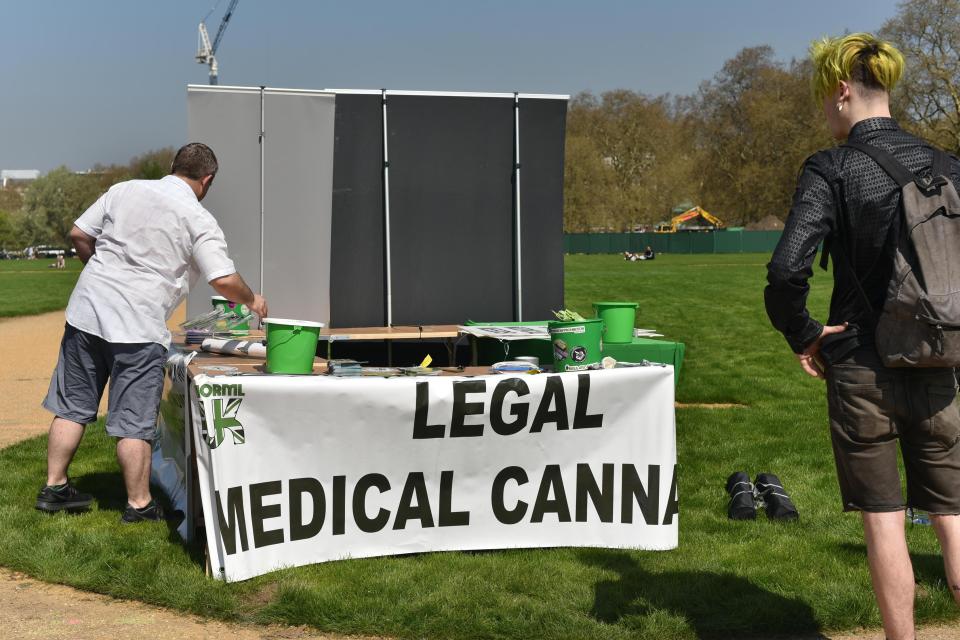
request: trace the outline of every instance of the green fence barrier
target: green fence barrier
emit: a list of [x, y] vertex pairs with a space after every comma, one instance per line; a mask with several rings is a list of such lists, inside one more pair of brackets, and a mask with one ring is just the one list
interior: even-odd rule
[[656, 253], [684, 253], [691, 254], [714, 253], [771, 253], [779, 241], [781, 231], [722, 230], [713, 232], [641, 233], [573, 233], [564, 235], [564, 252], [569, 253], [595, 254], [633, 252], [641, 252], [649, 245]]

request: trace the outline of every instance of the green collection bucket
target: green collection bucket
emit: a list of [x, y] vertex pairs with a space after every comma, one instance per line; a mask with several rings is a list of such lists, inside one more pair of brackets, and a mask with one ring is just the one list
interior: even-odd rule
[[320, 329], [325, 325], [315, 322], [276, 318], [265, 318], [266, 332], [266, 368], [269, 373], [303, 374], [312, 373]]
[[567, 322], [555, 321], [548, 322], [548, 329], [553, 348], [554, 366], [556, 372], [585, 370], [601, 361], [602, 337], [603, 322], [599, 319], [587, 319], [589, 320]]
[[596, 317], [602, 319], [604, 325], [603, 340], [609, 343], [631, 343], [633, 339], [634, 328], [638, 303], [626, 302], [594, 302], [593, 306], [596, 313]]
[[[231, 311], [235, 316], [242, 317], [250, 313], [246, 305], [234, 303], [230, 301], [226, 298], [221, 296], [211, 296], [211, 300], [213, 308], [221, 308], [227, 311]], [[249, 322], [244, 322], [233, 327], [234, 330], [245, 331], [249, 331]]]

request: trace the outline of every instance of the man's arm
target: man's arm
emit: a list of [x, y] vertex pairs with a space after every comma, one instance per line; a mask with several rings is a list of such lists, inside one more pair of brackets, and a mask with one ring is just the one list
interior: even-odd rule
[[237, 272], [229, 275], [213, 279], [209, 283], [218, 293], [232, 302], [246, 305], [261, 318], [268, 317], [268, 310], [266, 300], [259, 294], [253, 292]]
[[69, 237], [81, 261], [86, 264], [91, 256], [95, 253], [95, 248], [96, 238], [83, 231], [78, 226], [73, 226], [71, 231]]
[[768, 266], [768, 285], [764, 292], [766, 310], [773, 326], [782, 332], [807, 373], [816, 377], [823, 377], [817, 360], [821, 339], [826, 335], [842, 332], [847, 327], [843, 325], [825, 327], [810, 315], [806, 307], [809, 288], [808, 280], [813, 274], [813, 265], [819, 245], [834, 228], [837, 214], [831, 185], [824, 176], [821, 165], [826, 159], [823, 154], [817, 154], [807, 161], [799, 178], [790, 213], [784, 231]]

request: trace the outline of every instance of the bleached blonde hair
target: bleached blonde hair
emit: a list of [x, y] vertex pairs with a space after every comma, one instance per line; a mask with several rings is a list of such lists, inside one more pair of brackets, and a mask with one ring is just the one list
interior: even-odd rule
[[845, 81], [860, 85], [865, 90], [890, 92], [901, 77], [904, 69], [904, 59], [900, 51], [889, 42], [883, 41], [868, 33], [856, 33], [840, 37], [826, 38], [813, 42], [810, 47], [810, 53], [813, 64], [812, 89], [815, 97], [819, 103], [839, 86], [840, 81]]

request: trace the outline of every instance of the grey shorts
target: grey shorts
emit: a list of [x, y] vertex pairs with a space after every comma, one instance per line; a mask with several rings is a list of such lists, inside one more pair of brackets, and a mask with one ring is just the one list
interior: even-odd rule
[[57, 363], [43, 406], [59, 417], [85, 425], [95, 421], [100, 401], [108, 379], [110, 383], [106, 429], [110, 436], [152, 441], [155, 437], [158, 409], [163, 389], [166, 349], [158, 343], [111, 343], [97, 336], [82, 331], [66, 324]]
[[[960, 411], [956, 402], [957, 385], [953, 369], [889, 368], [883, 366], [872, 346], [858, 349], [847, 358], [830, 366], [826, 373], [831, 436], [844, 509], [872, 512], [897, 511], [909, 506], [936, 514], [960, 514]], [[898, 443], [902, 454], [907, 486], [907, 499], [904, 503], [898, 466]]]

